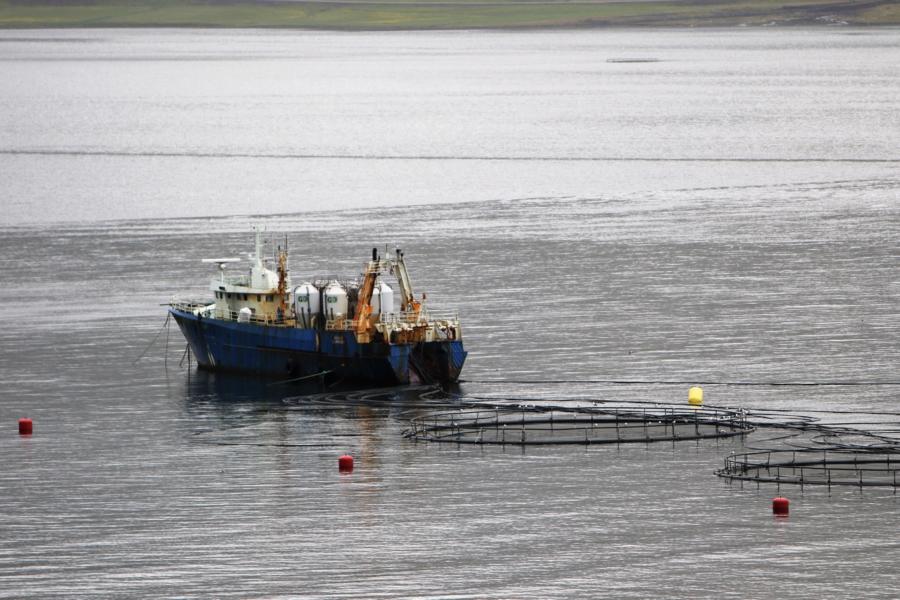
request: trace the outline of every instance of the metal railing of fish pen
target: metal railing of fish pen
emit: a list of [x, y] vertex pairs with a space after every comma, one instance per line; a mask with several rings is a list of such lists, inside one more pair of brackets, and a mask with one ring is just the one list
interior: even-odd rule
[[613, 444], [711, 439], [744, 435], [754, 430], [754, 426], [748, 422], [745, 412], [721, 409], [661, 407], [636, 409], [632, 407], [624, 408], [597, 407], [571, 408], [530, 406], [526, 407], [498, 407], [490, 409], [462, 409], [414, 417], [404, 435], [418, 441], [505, 445]]
[[761, 451], [732, 455], [724, 459], [724, 467], [716, 472], [717, 476], [732, 480], [805, 486], [810, 485], [824, 486], [893, 487], [895, 494], [898, 486], [898, 471], [900, 467], [900, 448], [866, 448], [809, 448], [790, 450]]

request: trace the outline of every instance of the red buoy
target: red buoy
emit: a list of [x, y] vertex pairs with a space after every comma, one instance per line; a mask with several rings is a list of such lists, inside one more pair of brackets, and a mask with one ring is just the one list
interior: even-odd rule
[[32, 419], [28, 418], [20, 418], [18, 422], [19, 434], [22, 435], [32, 435], [33, 431], [33, 424]]
[[351, 473], [353, 470], [353, 465], [354, 461], [352, 456], [348, 455], [343, 455], [338, 458], [339, 473]]
[[773, 514], [780, 516], [787, 516], [789, 513], [789, 500], [783, 497], [775, 497], [772, 502]]

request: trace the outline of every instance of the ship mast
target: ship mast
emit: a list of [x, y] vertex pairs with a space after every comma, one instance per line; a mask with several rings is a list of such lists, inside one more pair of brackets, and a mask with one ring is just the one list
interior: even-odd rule
[[395, 249], [396, 257], [394, 263], [395, 271], [400, 289], [401, 295], [401, 311], [405, 312], [408, 311], [412, 312], [417, 322], [421, 309], [421, 303], [416, 300], [413, 295], [411, 283], [405, 263], [403, 252], [399, 249]]
[[278, 249], [278, 259], [277, 270], [278, 280], [277, 293], [279, 300], [279, 307], [282, 315], [287, 314], [287, 260], [288, 256], [287, 247], [287, 238], [285, 238], [285, 247]]
[[361, 343], [365, 343], [371, 341], [371, 335], [372, 325], [370, 318], [372, 312], [371, 299], [374, 292], [375, 284], [384, 262], [379, 260], [377, 248], [373, 248], [372, 255], [372, 260], [367, 264], [363, 282], [359, 290], [357, 300], [357, 305], [354, 317], [356, 324], [356, 330], [357, 340]]
[[255, 251], [254, 253], [255, 265], [257, 269], [263, 269], [262, 254], [262, 245], [261, 230], [258, 226], [254, 227], [255, 239]]

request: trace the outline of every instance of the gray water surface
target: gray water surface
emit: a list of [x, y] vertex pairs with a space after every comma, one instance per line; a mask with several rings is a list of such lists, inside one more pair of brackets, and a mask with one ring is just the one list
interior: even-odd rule
[[[415, 286], [434, 308], [459, 308], [469, 357], [457, 394], [495, 398], [498, 403], [624, 401], [685, 404], [690, 381], [837, 383], [827, 386], [705, 385], [707, 404], [783, 411], [892, 429], [900, 408], [898, 325], [898, 72], [898, 31], [836, 29], [778, 31], [321, 34], [300, 32], [133, 31], [0, 32], [0, 179], [3, 191], [0, 308], [0, 598], [398, 598], [894, 597], [900, 547], [897, 496], [890, 490], [732, 486], [712, 474], [730, 452], [770, 445], [782, 432], [763, 430], [742, 439], [610, 447], [478, 447], [416, 443], [401, 436], [410, 417], [432, 409], [419, 389], [400, 389], [378, 397], [308, 397], [309, 388], [197, 372], [179, 364], [185, 343], [162, 326], [171, 296], [204, 296], [210, 272], [198, 259], [248, 252], [254, 223], [290, 240], [292, 274], [357, 273], [374, 245], [405, 248]], [[779, 492], [792, 500], [791, 518], [773, 520], [769, 502]], [[357, 458], [353, 475], [338, 475], [336, 458], [347, 451]], [[32, 438], [16, 436], [16, 419], [34, 418]], [[635, 57], [660, 59], [652, 63], [607, 62]]]

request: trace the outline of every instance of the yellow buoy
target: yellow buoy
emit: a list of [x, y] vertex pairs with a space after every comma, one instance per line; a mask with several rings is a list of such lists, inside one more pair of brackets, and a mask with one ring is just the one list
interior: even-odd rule
[[702, 405], [703, 401], [703, 391], [701, 387], [695, 387], [697, 386], [689, 388], [688, 400], [689, 404], [694, 406], [698, 406]]

